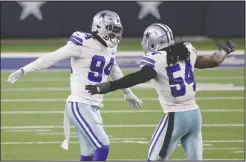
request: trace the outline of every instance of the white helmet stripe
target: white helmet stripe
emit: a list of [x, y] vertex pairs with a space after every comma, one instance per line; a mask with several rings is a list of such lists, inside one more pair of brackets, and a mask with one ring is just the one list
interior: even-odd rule
[[163, 29], [163, 30], [167, 36], [167, 43], [170, 43], [170, 37], [168, 35], [169, 32], [167, 30], [163, 25], [159, 24], [154, 24], [157, 26], [158, 26]]
[[171, 30], [167, 25], [163, 25], [167, 28], [168, 28], [169, 33], [171, 37], [171, 41], [173, 41], [174, 40], [172, 31]]
[[166, 30], [167, 36], [169, 39], [168, 43], [169, 43], [173, 40], [171, 36], [171, 32], [170, 28], [165, 25], [162, 25], [165, 30]]

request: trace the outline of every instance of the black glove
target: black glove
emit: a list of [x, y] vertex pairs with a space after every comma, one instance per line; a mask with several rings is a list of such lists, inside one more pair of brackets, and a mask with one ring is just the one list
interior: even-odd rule
[[105, 83], [101, 83], [96, 85], [86, 85], [85, 89], [89, 91], [88, 92], [92, 95], [97, 94], [103, 94], [107, 93], [111, 91], [110, 86], [110, 82], [103, 82]]
[[228, 41], [224, 44], [217, 43], [219, 42], [217, 41], [216, 40], [216, 44], [219, 50], [223, 49], [221, 50], [223, 50], [228, 54], [229, 54], [234, 51], [235, 51], [236, 46], [232, 41]]

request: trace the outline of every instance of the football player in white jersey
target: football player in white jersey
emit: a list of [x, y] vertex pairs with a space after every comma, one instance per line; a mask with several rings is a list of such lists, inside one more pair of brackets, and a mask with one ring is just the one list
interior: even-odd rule
[[142, 45], [145, 52], [140, 64], [141, 70], [126, 76], [118, 80], [111, 82], [101, 83], [97, 85], [87, 85], [86, 88], [92, 94], [104, 94], [114, 90], [133, 86], [151, 80], [151, 83], [158, 93], [159, 97], [159, 101], [163, 109], [165, 114], [156, 129], [152, 137], [148, 154], [148, 160], [153, 161], [166, 160], [180, 140], [185, 154], [187, 160], [202, 160], [202, 151], [203, 153], [201, 129], [202, 123], [200, 110], [195, 100], [196, 88], [196, 84], [193, 73], [195, 68], [203, 69], [204, 68], [212, 68], [221, 64], [229, 53], [235, 50], [235, 45], [230, 41], [225, 44], [217, 44], [219, 50], [210, 56], [202, 55], [198, 55], [194, 47], [188, 42], [175, 43], [171, 29], [167, 25], [156, 23], [151, 25], [145, 30], [142, 42]]
[[[33, 62], [25, 66], [13, 73], [8, 77], [8, 82], [13, 83], [28, 73], [45, 69], [62, 60], [71, 59], [71, 75], [70, 79], [71, 93], [67, 99], [64, 118], [64, 132], [66, 138], [61, 146], [65, 149], [68, 149], [68, 144], [70, 131], [69, 122], [70, 120], [77, 129], [77, 133], [80, 145], [81, 161], [105, 161], [107, 158], [109, 150], [109, 140], [104, 130], [99, 108], [102, 106], [103, 96], [104, 95], [100, 94], [93, 96], [84, 89], [85, 85], [90, 84], [95, 84], [107, 81], [109, 75], [113, 81], [124, 76], [123, 75], [115, 60], [115, 55], [118, 43], [120, 42], [123, 30], [122, 24], [118, 15], [114, 12], [106, 10], [98, 13], [94, 16], [92, 24], [92, 34], [80, 32], [74, 32], [71, 36], [67, 44], [54, 52], [48, 53], [42, 56]], [[142, 102], [137, 98], [129, 88], [123, 89], [121, 90], [124, 92], [125, 98], [132, 107], [140, 107]]]

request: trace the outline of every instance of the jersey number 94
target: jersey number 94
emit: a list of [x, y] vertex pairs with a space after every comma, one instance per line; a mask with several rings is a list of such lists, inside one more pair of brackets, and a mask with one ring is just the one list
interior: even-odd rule
[[111, 69], [114, 63], [114, 59], [112, 56], [107, 66], [105, 66], [105, 60], [104, 56], [103, 56], [96, 55], [92, 57], [92, 62], [91, 60], [90, 68], [91, 72], [88, 73], [88, 79], [91, 81], [99, 83], [102, 81], [102, 77], [103, 73], [105, 75], [109, 75]]

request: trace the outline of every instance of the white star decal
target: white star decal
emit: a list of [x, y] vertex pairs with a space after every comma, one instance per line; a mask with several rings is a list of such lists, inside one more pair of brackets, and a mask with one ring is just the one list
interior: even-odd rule
[[16, 2], [22, 7], [22, 11], [20, 16], [20, 20], [22, 20], [26, 19], [29, 15], [33, 15], [34, 16], [39, 20], [43, 20], [42, 11], [41, 13], [40, 7], [46, 2], [32, 2], [28, 1], [30, 2]]
[[149, 14], [150, 14], [156, 18], [156, 19], [160, 20], [161, 16], [160, 18], [160, 14], [158, 8], [158, 6], [163, 2], [137, 2], [141, 7], [140, 13], [139, 14], [138, 19], [142, 19]]

